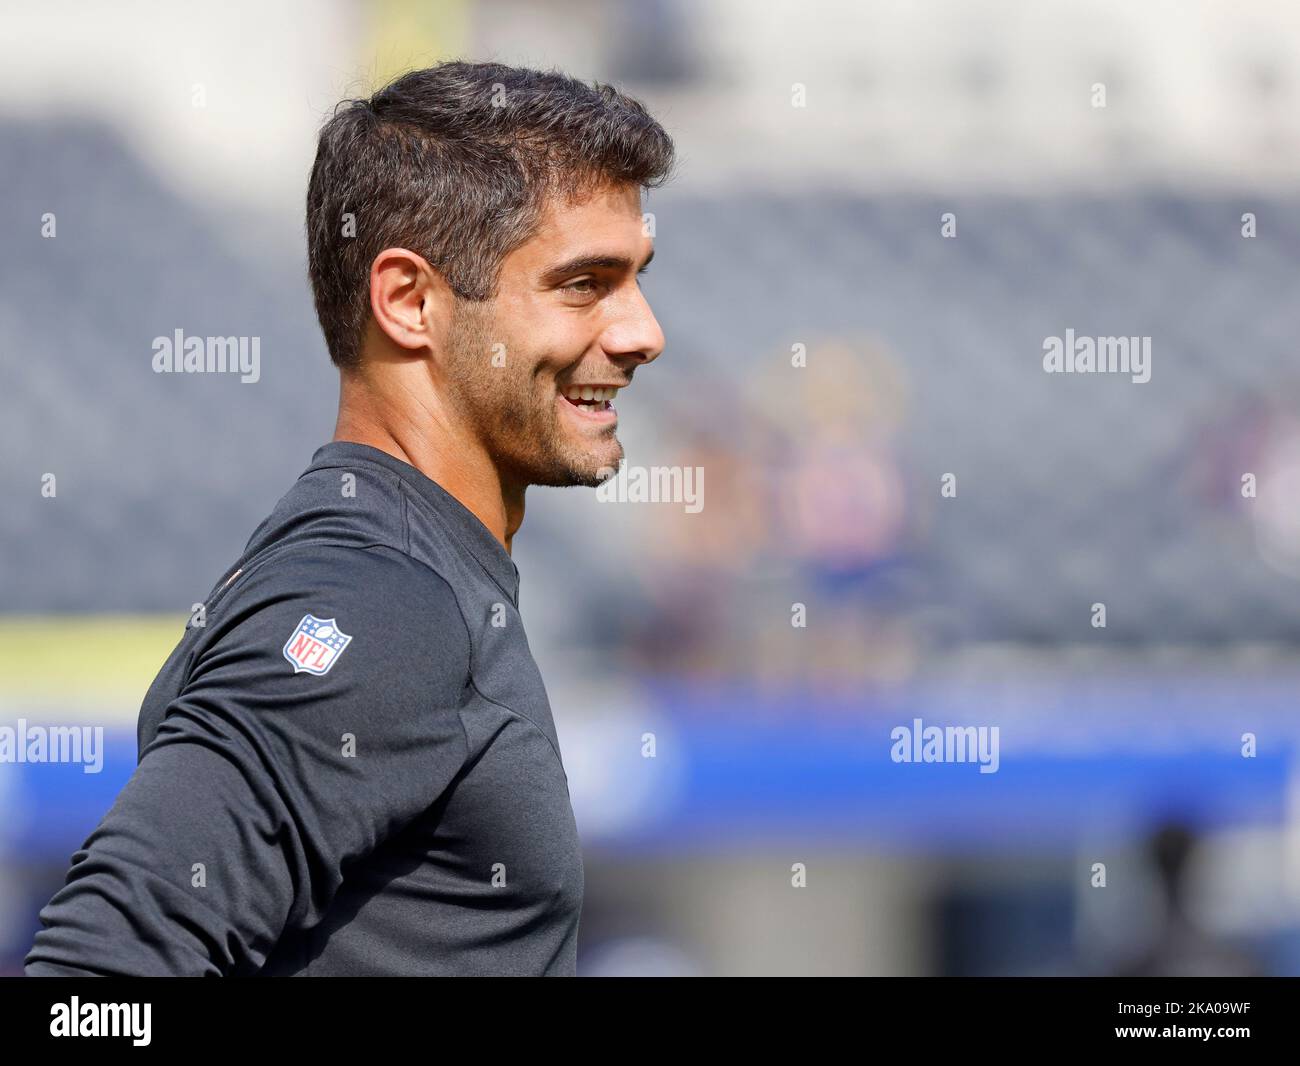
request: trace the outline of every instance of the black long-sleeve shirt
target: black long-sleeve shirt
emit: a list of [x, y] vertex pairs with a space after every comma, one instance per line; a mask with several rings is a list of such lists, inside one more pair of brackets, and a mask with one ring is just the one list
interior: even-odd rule
[[148, 692], [138, 718], [139, 765], [110, 810], [75, 855], [65, 884], [41, 912], [42, 927], [24, 963], [27, 975], [316, 975], [573, 974], [584, 878], [579, 841], [550, 707], [518, 614], [518, 570], [504, 548], [467, 509], [416, 468], [365, 444], [334, 442], [323, 446], [198, 612]]

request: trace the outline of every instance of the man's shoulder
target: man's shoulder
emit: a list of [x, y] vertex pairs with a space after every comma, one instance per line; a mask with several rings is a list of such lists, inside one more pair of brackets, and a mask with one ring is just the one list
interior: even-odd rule
[[[219, 589], [199, 618], [194, 646], [196, 671], [240, 660], [249, 672], [265, 678], [336, 675], [366, 684], [420, 678], [461, 683], [469, 671], [470, 635], [454, 589], [435, 570], [390, 545], [308, 540], [282, 546], [250, 561], [247, 570], [233, 574], [227, 588]], [[197, 628], [194, 616], [188, 628]]]
[[406, 493], [397, 475], [372, 462], [357, 461], [342, 465], [314, 463], [285, 491], [273, 509], [251, 534], [244, 553], [246, 558], [292, 542], [331, 542], [358, 545], [385, 544], [404, 551], [409, 539]]

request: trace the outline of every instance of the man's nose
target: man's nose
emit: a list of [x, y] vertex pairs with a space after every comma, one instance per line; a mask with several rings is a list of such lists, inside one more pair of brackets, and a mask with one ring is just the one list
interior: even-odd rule
[[638, 288], [629, 302], [627, 310], [618, 320], [610, 325], [603, 338], [603, 345], [610, 358], [632, 361], [635, 366], [651, 362], [661, 354], [665, 346], [664, 335], [645, 297]]

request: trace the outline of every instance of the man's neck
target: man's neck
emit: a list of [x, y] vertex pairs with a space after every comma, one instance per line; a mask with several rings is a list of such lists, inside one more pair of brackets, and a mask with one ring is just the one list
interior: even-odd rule
[[382, 417], [374, 404], [366, 402], [365, 393], [344, 385], [333, 440], [364, 444], [394, 456], [424, 473], [476, 516], [509, 553], [513, 536], [523, 522], [525, 486], [510, 484], [478, 443], [455, 439], [448, 420], [437, 417], [437, 412], [427, 412], [434, 417], [417, 419], [404, 412], [393, 418], [393, 409], [384, 404]]

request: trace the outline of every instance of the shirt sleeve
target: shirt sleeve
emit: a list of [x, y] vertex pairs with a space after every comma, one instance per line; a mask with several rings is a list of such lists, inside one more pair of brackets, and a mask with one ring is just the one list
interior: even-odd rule
[[41, 928], [24, 963], [27, 975], [244, 975], [257, 973], [286, 929], [307, 929], [321, 919], [352, 864], [437, 801], [469, 758], [459, 711], [469, 681], [470, 637], [453, 592], [439, 574], [390, 548], [322, 547], [291, 548], [252, 570], [217, 601], [195, 641], [186, 679], [113, 806], [73, 857], [66, 883], [40, 912]]

